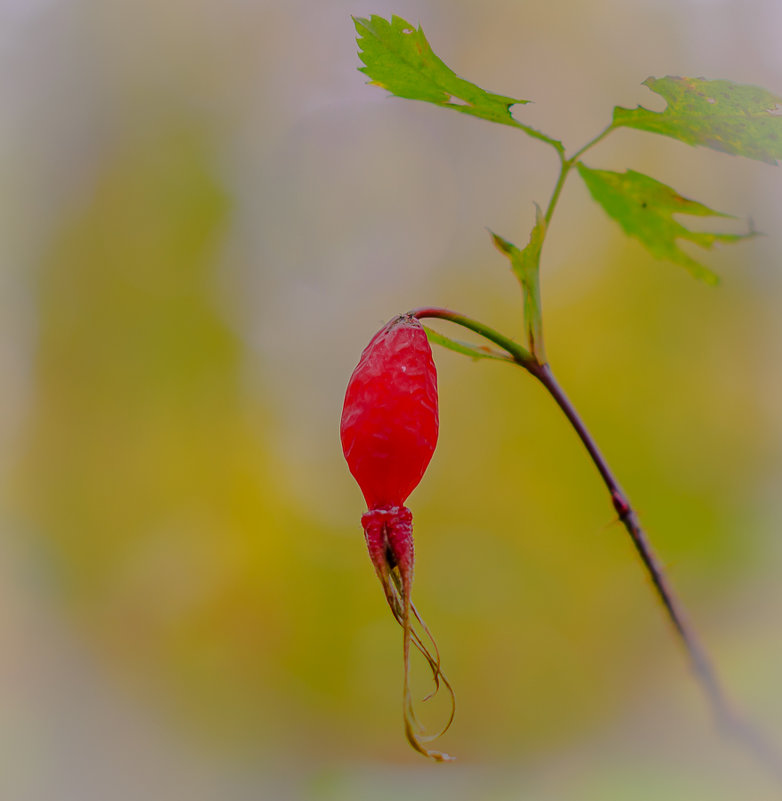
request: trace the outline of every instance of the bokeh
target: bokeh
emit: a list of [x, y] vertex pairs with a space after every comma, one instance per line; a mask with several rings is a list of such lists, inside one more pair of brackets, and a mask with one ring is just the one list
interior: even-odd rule
[[[643, 800], [777, 798], [778, 787], [743, 749], [715, 732], [709, 711], [586, 454], [550, 399], [520, 370], [436, 351], [441, 390], [441, 442], [424, 481], [409, 501], [416, 520], [416, 602], [434, 633], [457, 696], [457, 718], [441, 745], [459, 758], [455, 765], [428, 765], [405, 745], [401, 721], [401, 639], [366, 555], [359, 522], [364, 506], [339, 451], [338, 424], [344, 387], [364, 345], [385, 320], [416, 305], [447, 305], [519, 336], [521, 301], [504, 259], [492, 248], [486, 226], [522, 245], [557, 176], [554, 153], [517, 132], [419, 103], [388, 98], [359, 74], [351, 15], [398, 14], [423, 25], [436, 52], [460, 74], [493, 91], [536, 101], [515, 113], [576, 149], [603, 127], [614, 105], [663, 107], [640, 83], [649, 75], [701, 75], [757, 84], [782, 94], [782, 9], [776, 0], [589, 0], [533, 1], [290, 0], [1, 0], [1, 152], [0, 474], [3, 500], [0, 573], [0, 797], [22, 801], [318, 799]], [[634, 502], [691, 618], [738, 706], [782, 745], [782, 549], [779, 532], [782, 467], [781, 187], [778, 169], [634, 131], [620, 131], [587, 155], [589, 166], [647, 171], [684, 194], [735, 216], [724, 230], [755, 228], [766, 235], [700, 255], [723, 279], [713, 290], [626, 240], [573, 176], [554, 219], [542, 264], [545, 321], [551, 362]], [[444, 709], [435, 703], [425, 717], [434, 725]]]

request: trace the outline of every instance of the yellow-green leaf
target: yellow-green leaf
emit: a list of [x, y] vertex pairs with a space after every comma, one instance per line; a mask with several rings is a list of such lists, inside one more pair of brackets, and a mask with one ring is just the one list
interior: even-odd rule
[[511, 115], [509, 108], [515, 104], [523, 104], [530, 101], [490, 93], [456, 75], [432, 50], [421, 27], [417, 28], [398, 16], [393, 15], [390, 21], [373, 14], [369, 19], [355, 17], [354, 22], [358, 35], [359, 55], [365, 66], [359, 69], [371, 78], [371, 82], [399, 97], [425, 101], [494, 122], [524, 129]]
[[673, 214], [687, 214], [697, 216], [731, 217], [680, 195], [672, 188], [646, 175], [630, 170], [623, 173], [588, 168], [582, 163], [578, 163], [578, 170], [593, 197], [613, 219], [621, 225], [626, 234], [639, 240], [655, 257], [668, 260], [683, 266], [697, 278], [711, 284], [719, 282], [716, 275], [680, 249], [676, 241], [682, 238], [709, 250], [717, 242], [733, 242], [753, 235], [753, 232], [742, 234], [716, 233], [692, 231], [674, 219]]
[[665, 135], [692, 145], [697, 145], [774, 164], [782, 157], [782, 98], [760, 87], [738, 84], [725, 80], [667, 76], [663, 78], [649, 78], [643, 83], [667, 101], [667, 108], [659, 113], [640, 107], [630, 109], [615, 107], [613, 122], [615, 127], [630, 127]]

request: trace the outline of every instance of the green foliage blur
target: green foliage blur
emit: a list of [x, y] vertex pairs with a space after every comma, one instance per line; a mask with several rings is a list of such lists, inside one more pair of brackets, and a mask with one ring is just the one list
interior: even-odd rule
[[[460, 760], [455, 766], [430, 767], [407, 748], [401, 726], [401, 639], [365, 552], [359, 521], [364, 506], [339, 451], [338, 422], [345, 385], [365, 343], [389, 317], [421, 304], [447, 305], [519, 337], [521, 300], [506, 260], [493, 249], [485, 225], [523, 243], [557, 176], [555, 155], [515, 130], [418, 104], [384, 100], [359, 74], [350, 12], [420, 19], [436, 52], [478, 84], [535, 99], [524, 118], [577, 146], [599, 130], [616, 104], [651, 103], [640, 82], [648, 73], [708, 74], [782, 89], [782, 63], [768, 31], [777, 5], [758, 1], [755, 15], [736, 15], [732, 3], [713, 4], [708, 31], [698, 24], [707, 4], [511, 3], [283, 3], [110, 4], [50, 1], [9, 7], [3, 38], [15, 79], [0, 160], [9, 190], [0, 359], [3, 511], [0, 632], [9, 658], [0, 670], [0, 787], [7, 798], [327, 799], [712, 799], [776, 797], [763, 771], [713, 732], [706, 707], [590, 463], [556, 408], [522, 370], [438, 349], [442, 439], [426, 477], [410, 500], [418, 548], [414, 598], [436, 638], [457, 698], [457, 719], [441, 746]], [[714, 208], [752, 217], [762, 236], [705, 255], [723, 285], [710, 289], [626, 239], [576, 181], [571, 181], [551, 226], [541, 265], [548, 357], [636, 506], [730, 693], [781, 742], [779, 485], [782, 450], [780, 358], [779, 181], [773, 169], [634, 131], [621, 131], [589, 155], [595, 167], [645, 170]], [[720, 46], [739, 26], [746, 37], [734, 53]]]

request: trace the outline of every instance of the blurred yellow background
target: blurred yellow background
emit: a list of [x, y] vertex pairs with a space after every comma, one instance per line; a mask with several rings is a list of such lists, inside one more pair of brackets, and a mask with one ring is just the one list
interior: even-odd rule
[[[107, 2], [103, 0], [5, 0], [0, 6], [2, 70], [0, 426], [3, 503], [0, 572], [0, 797], [15, 800], [473, 799], [602, 800], [777, 798], [777, 790], [748, 756], [713, 733], [709, 712], [585, 452], [547, 396], [521, 371], [436, 350], [441, 390], [441, 439], [431, 467], [409, 502], [416, 520], [416, 602], [436, 636], [457, 697], [457, 718], [441, 746], [460, 759], [455, 765], [431, 766], [407, 748], [401, 726], [401, 640], [365, 552], [359, 521], [364, 506], [339, 451], [338, 423], [346, 381], [370, 335], [392, 315], [423, 304], [447, 305], [518, 336], [521, 328], [518, 292], [484, 225], [522, 244], [557, 175], [553, 153], [517, 132], [422, 104], [388, 99], [359, 73], [351, 15], [398, 14], [422, 24], [435, 51], [458, 73], [491, 91], [535, 100], [515, 113], [576, 149], [604, 126], [614, 105], [663, 107], [640, 83], [649, 75], [706, 75], [782, 90], [782, 9], [776, 0], [546, 1], [226, 0]], [[715, 291], [625, 239], [573, 175], [554, 220], [543, 259], [545, 317], [551, 363], [628, 491], [686, 607], [737, 702], [782, 744], [782, 549], [778, 538], [782, 471], [781, 187], [778, 169], [637, 132], [620, 130], [587, 156], [590, 167], [642, 170], [716, 209], [751, 219], [764, 236], [701, 256], [724, 280]]]

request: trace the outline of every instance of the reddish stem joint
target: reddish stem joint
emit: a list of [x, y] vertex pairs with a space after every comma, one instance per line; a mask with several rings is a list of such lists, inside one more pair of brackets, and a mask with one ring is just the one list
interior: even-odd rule
[[625, 521], [630, 514], [631, 508], [629, 504], [621, 492], [616, 489], [611, 489], [611, 497], [613, 505], [621, 521]]

